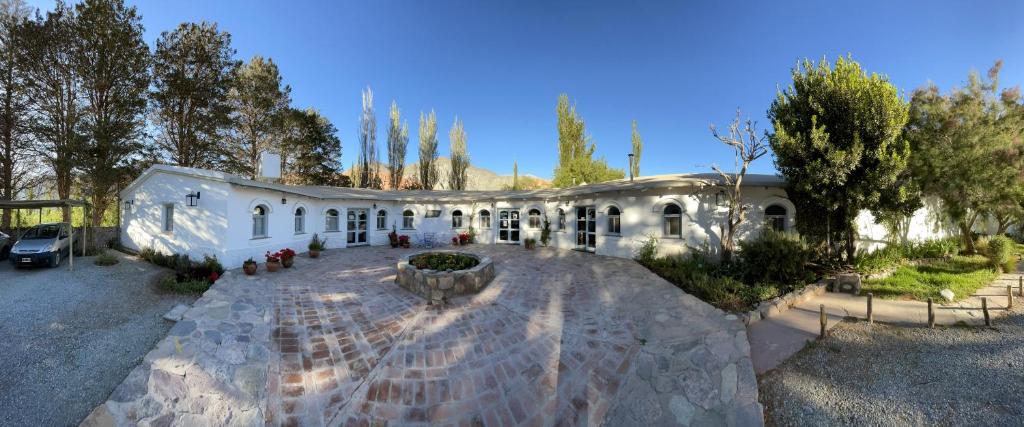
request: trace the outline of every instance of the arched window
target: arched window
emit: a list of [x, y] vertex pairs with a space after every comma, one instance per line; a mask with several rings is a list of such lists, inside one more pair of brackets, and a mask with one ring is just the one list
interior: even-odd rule
[[387, 211], [383, 209], [379, 209], [376, 215], [376, 224], [377, 230], [385, 230], [387, 225]]
[[621, 229], [620, 224], [620, 212], [618, 208], [619, 207], [611, 206], [607, 208], [608, 229], [607, 233], [612, 234], [620, 234]]
[[252, 218], [252, 238], [262, 238], [267, 237], [267, 209], [264, 205], [259, 205], [254, 208]]
[[667, 237], [681, 237], [682, 232], [681, 227], [682, 211], [679, 205], [672, 203], [665, 206], [663, 212], [663, 235]]
[[566, 219], [566, 215], [565, 211], [561, 208], [559, 208], [558, 211], [558, 230], [565, 230], [567, 224]]
[[294, 230], [295, 234], [301, 234], [305, 232], [305, 208], [299, 207], [295, 210], [294, 217]]
[[481, 229], [491, 229], [491, 215], [489, 211], [485, 209], [480, 211], [479, 216], [479, 224]]
[[780, 205], [774, 204], [769, 206], [765, 210], [765, 221], [770, 228], [776, 231], [785, 232], [787, 224], [786, 225], [787, 212], [786, 208]]
[[537, 209], [530, 209], [528, 212], [528, 227], [531, 228], [537, 229], [541, 227], [540, 211]]
[[414, 212], [411, 210], [405, 210], [403, 213], [403, 229], [414, 229]]
[[463, 228], [463, 215], [461, 210], [454, 210], [452, 213], [452, 228]]
[[340, 231], [340, 221], [339, 212], [335, 209], [329, 209], [326, 213], [326, 232], [336, 232]]

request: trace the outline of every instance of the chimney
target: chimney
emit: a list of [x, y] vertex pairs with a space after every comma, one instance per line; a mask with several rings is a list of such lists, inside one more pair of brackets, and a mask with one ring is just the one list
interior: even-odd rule
[[629, 173], [629, 177], [630, 181], [634, 181], [633, 168], [634, 156], [633, 152], [628, 154]]
[[281, 176], [281, 157], [277, 154], [265, 151], [260, 154], [259, 180], [269, 182], [275, 182], [279, 180]]

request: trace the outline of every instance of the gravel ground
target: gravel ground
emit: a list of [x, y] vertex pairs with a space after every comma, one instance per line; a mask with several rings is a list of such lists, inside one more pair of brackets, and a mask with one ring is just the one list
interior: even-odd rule
[[95, 407], [104, 402], [110, 393], [153, 346], [164, 337], [173, 324], [160, 317], [177, 303], [192, 303], [195, 298], [162, 293], [155, 286], [153, 278], [160, 273], [160, 268], [122, 255], [121, 262], [111, 268], [92, 265], [93, 257], [75, 258], [75, 272], [68, 272], [66, 260], [56, 269], [43, 268], [15, 270], [8, 261], [0, 262], [0, 399], [0, 426], [58, 426], [77, 425]]
[[760, 394], [767, 425], [1024, 425], [1024, 313], [1018, 311], [1012, 315], [998, 319], [993, 328], [905, 328], [877, 325], [870, 327], [864, 323], [845, 323], [837, 326], [826, 340], [812, 345], [760, 379]]

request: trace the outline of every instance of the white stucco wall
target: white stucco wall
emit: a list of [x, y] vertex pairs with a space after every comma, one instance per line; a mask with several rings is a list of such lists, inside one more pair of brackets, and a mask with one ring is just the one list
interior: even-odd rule
[[[918, 242], [943, 238], [956, 235], [957, 231], [954, 225], [948, 221], [941, 208], [941, 204], [936, 198], [925, 198], [923, 207], [917, 210], [909, 219], [905, 229], [906, 235], [894, 240], [905, 242]], [[859, 249], [873, 251], [885, 247], [891, 239], [885, 226], [875, 222], [875, 217], [867, 210], [861, 212], [856, 219], [858, 238], [857, 245]]]

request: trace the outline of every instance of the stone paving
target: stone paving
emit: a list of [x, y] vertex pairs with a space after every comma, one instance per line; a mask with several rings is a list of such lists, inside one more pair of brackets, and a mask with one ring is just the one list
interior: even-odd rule
[[318, 260], [299, 257], [293, 269], [247, 277], [233, 271], [212, 288], [85, 424], [198, 425], [659, 425], [762, 425], [762, 413], [743, 323], [682, 292], [630, 260], [545, 248], [529, 251], [517, 246], [470, 245], [461, 249], [493, 258], [497, 277], [480, 294], [454, 299], [445, 307], [434, 306], [394, 284], [396, 260], [416, 249], [355, 248], [325, 252]]

